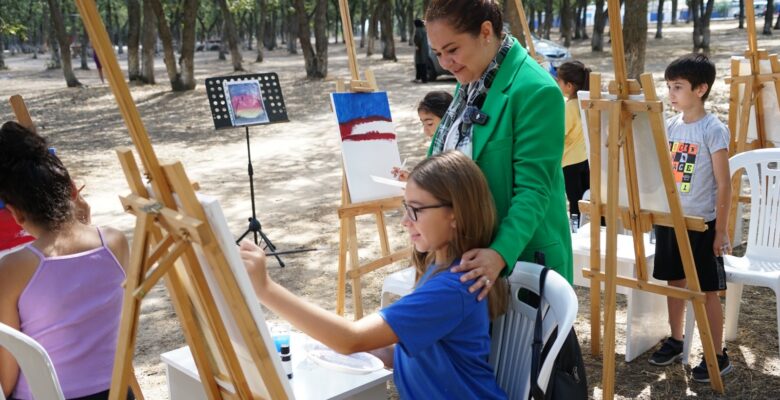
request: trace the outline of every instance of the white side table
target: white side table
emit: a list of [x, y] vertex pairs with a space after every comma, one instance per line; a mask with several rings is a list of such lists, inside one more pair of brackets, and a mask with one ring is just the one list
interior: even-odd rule
[[[367, 374], [355, 374], [345, 373], [319, 366], [307, 358], [304, 348], [308, 336], [293, 332], [291, 336], [291, 343], [293, 370], [293, 377], [290, 382], [296, 399], [301, 400], [340, 399], [366, 400], [387, 399], [387, 394], [386, 382], [392, 378], [392, 371], [384, 369]], [[166, 365], [166, 371], [169, 387], [169, 400], [203, 400], [207, 399], [199, 378], [197, 369], [188, 347], [187, 346], [162, 354], [161, 359]]]
[[[666, 301], [666, 297], [652, 293], [618, 286], [616, 291], [627, 296], [626, 347], [625, 360], [629, 362], [655, 346], [661, 340], [670, 334]], [[572, 246], [574, 258], [574, 285], [590, 287], [590, 280], [582, 276], [582, 269], [590, 266], [590, 224], [584, 224], [572, 238]], [[632, 235], [618, 235], [617, 242], [618, 275], [630, 277], [635, 277], [635, 267], [636, 261]], [[649, 234], [644, 234], [644, 242], [647, 270], [649, 281], [661, 284], [666, 282], [656, 280], [652, 277], [655, 249], [655, 245], [649, 242]], [[600, 245], [602, 268], [603, 272], [604, 267], [606, 248], [606, 233], [602, 227]], [[602, 290], [605, 285], [602, 281]]]

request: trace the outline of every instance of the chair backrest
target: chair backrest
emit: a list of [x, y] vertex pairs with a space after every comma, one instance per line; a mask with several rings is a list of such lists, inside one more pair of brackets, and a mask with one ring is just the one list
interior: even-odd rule
[[[525, 262], [518, 262], [508, 279], [510, 300], [507, 313], [493, 321], [490, 362], [495, 371], [498, 384], [505, 391], [510, 399], [527, 399], [530, 391], [530, 382], [533, 334], [537, 308], [521, 300], [521, 288], [538, 295], [540, 274], [543, 267], [537, 264]], [[565, 278], [553, 271], [549, 271], [545, 280], [544, 297], [540, 302], [543, 313], [543, 342], [545, 346], [555, 329], [558, 328], [558, 334], [547, 355], [542, 361], [537, 383], [544, 391], [549, 381], [554, 362], [569, 332], [572, 328], [577, 314], [578, 304], [575, 292]]]
[[[63, 400], [64, 396], [51, 360], [43, 347], [30, 337], [0, 322], [0, 346], [10, 352], [17, 362], [26, 379], [35, 399], [40, 400]], [[0, 390], [0, 399], [4, 396]]]
[[780, 205], [780, 148], [771, 148], [748, 151], [736, 155], [730, 158], [729, 164], [732, 175], [740, 169], [744, 169], [749, 181], [751, 198], [750, 219], [746, 252], [748, 256], [766, 259], [780, 259]]

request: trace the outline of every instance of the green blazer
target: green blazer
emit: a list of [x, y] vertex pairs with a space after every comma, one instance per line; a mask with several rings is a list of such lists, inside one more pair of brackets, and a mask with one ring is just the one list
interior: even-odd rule
[[473, 125], [473, 152], [472, 157], [485, 175], [495, 202], [499, 224], [491, 247], [503, 257], [507, 266], [506, 274], [511, 272], [517, 261], [534, 261], [535, 251], [543, 252], [547, 266], [557, 271], [571, 283], [573, 272], [571, 238], [561, 161], [564, 147], [564, 99], [553, 77], [530, 57], [525, 49], [516, 41], [504, 59], [488, 93], [481, 110], [489, 116], [486, 125]]

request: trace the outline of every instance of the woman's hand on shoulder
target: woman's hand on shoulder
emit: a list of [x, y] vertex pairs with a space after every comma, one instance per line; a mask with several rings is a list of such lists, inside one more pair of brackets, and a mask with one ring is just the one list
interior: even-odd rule
[[450, 271], [455, 272], [468, 271], [460, 277], [461, 282], [466, 282], [472, 280], [476, 281], [468, 288], [471, 293], [481, 290], [477, 300], [484, 300], [492, 288], [506, 264], [502, 256], [497, 252], [490, 248], [476, 248], [468, 251], [462, 255], [460, 265], [453, 267]]

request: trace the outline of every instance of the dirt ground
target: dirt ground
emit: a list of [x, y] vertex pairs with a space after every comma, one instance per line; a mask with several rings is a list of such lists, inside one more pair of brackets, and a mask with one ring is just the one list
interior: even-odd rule
[[[345, 46], [330, 45], [328, 80], [307, 81], [301, 55], [288, 55], [284, 49], [266, 53], [266, 62], [253, 64], [253, 52], [244, 51], [245, 67], [249, 72], [278, 72], [291, 122], [250, 128], [258, 215], [265, 233], [281, 249], [305, 247], [320, 251], [284, 256], [286, 269], [270, 263], [272, 277], [297, 294], [328, 309], [334, 309], [338, 247], [338, 221], [336, 211], [340, 201], [341, 171], [339, 141], [327, 94], [335, 89], [334, 78], [348, 76]], [[33, 60], [28, 54], [6, 58], [10, 70], [0, 72], [0, 97], [22, 94], [41, 133], [48, 136], [77, 180], [86, 183], [85, 194], [93, 209], [93, 222], [116, 227], [131, 235], [135, 220], [123, 212], [116, 196], [129, 193], [113, 149], [132, 145], [108, 85], [100, 83], [95, 70], [75, 72], [85, 87], [67, 89], [60, 70], [45, 71], [48, 54]], [[190, 179], [200, 183], [201, 191], [218, 197], [233, 233], [241, 234], [251, 213], [244, 132], [240, 129], [215, 131], [209, 113], [203, 81], [208, 77], [232, 73], [229, 62], [218, 61], [216, 51], [196, 54], [197, 90], [181, 94], [170, 92], [161, 58], [156, 62], [157, 85], [133, 86], [132, 93], [159, 158], [164, 161], [182, 160]], [[725, 378], [726, 396], [715, 396], [709, 386], [690, 381], [690, 366], [651, 367], [647, 362], [647, 354], [630, 363], [624, 363], [625, 300], [619, 295], [616, 392], [618, 398], [770, 398], [780, 396], [780, 366], [774, 294], [769, 290], [745, 287], [738, 340], [726, 343], [736, 371]], [[426, 145], [416, 114], [416, 103], [430, 90], [452, 90], [455, 81], [447, 78], [424, 86], [410, 83], [414, 75], [411, 47], [399, 43], [397, 64], [359, 55], [360, 67], [374, 69], [380, 88], [388, 91], [402, 155], [413, 165], [423, 157]], [[159, 284], [143, 303], [134, 365], [141, 385], [148, 399], [168, 399], [165, 371], [158, 355], [185, 344], [165, 289]], [[728, 114], [728, 88], [722, 78], [728, 74], [730, 56], [740, 54], [747, 45], [746, 32], [737, 30], [735, 21], [714, 23], [712, 55], [717, 64], [719, 76], [707, 106], [725, 122]], [[674, 58], [691, 50], [691, 25], [665, 28], [665, 39], [655, 41], [649, 33], [646, 70], [654, 74], [659, 95], [666, 96], [662, 69]], [[576, 326], [585, 355], [592, 398], [601, 398], [601, 359], [590, 356], [589, 301], [587, 289], [577, 288], [580, 310]], [[572, 54], [609, 79], [612, 67], [609, 53], [591, 54], [588, 42], [574, 42]], [[378, 308], [382, 279], [386, 274], [405, 266], [401, 263], [369, 275], [363, 280], [365, 305], [368, 311]], [[368, 258], [380, 254], [372, 219], [360, 220], [361, 257]], [[398, 213], [390, 213], [387, 218], [392, 244], [397, 248], [406, 244]], [[759, 46], [776, 52], [780, 39], [761, 37]], [[0, 119], [7, 120], [13, 117], [6, 101], [0, 103]], [[694, 341], [692, 362], [698, 363], [701, 347]], [[120, 55], [120, 64], [126, 69], [126, 58]], [[391, 387], [389, 396], [397, 397]]]

